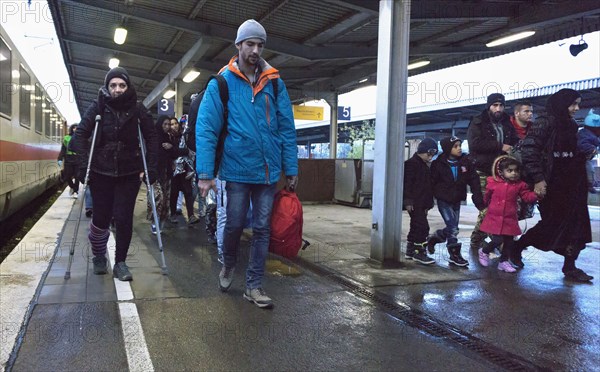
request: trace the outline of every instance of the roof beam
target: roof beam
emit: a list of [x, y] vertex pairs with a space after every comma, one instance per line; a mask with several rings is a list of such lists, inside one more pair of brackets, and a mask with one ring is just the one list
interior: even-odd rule
[[320, 32], [304, 40], [304, 43], [315, 45], [326, 43], [366, 25], [372, 22], [376, 17], [368, 13], [357, 13], [336, 22], [335, 26], [326, 28]]
[[187, 69], [195, 64], [206, 51], [209, 48], [208, 43], [206, 43], [201, 37], [186, 53], [181, 59], [164, 77], [148, 95], [144, 100], [143, 103], [146, 107], [150, 107], [158, 101], [166, 89], [171, 86], [176, 79], [181, 78], [182, 73]]
[[[133, 6], [125, 6], [120, 4], [99, 2], [92, 0], [59, 0], [64, 3], [70, 3], [80, 7], [98, 10], [120, 16], [124, 15], [134, 19], [164, 27], [172, 28], [200, 36], [214, 38], [231, 42], [235, 39], [237, 28], [218, 24], [211, 24], [178, 16], [162, 14], [149, 9]], [[294, 42], [289, 40], [270, 36], [266, 48], [275, 52], [288, 55], [307, 60], [324, 60], [358, 58], [362, 59], [366, 57], [377, 58], [377, 47], [356, 45], [351, 48], [344, 46], [330, 46], [316, 47]]]
[[[102, 72], [105, 75], [108, 71], [108, 66], [101, 64], [86, 62], [68, 62], [68, 65], [74, 67], [90, 69]], [[127, 68], [128, 74], [129, 72], [130, 77], [134, 78], [150, 80], [155, 81], [160, 81], [163, 75], [152, 74], [148, 74], [142, 71], [135, 69]]]
[[132, 46], [133, 45], [123, 45], [121, 46], [96, 37], [90, 36], [83, 37], [72, 34], [63, 36], [63, 40], [64, 40], [70, 43], [82, 45], [87, 45], [106, 50], [150, 59], [154, 60], [158, 60], [162, 62], [177, 63], [180, 59], [176, 56], [162, 53], [159, 51], [148, 48]]

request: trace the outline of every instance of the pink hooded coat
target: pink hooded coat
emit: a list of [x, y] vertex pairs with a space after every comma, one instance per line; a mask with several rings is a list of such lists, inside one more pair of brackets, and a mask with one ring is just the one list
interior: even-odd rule
[[517, 236], [523, 234], [518, 224], [517, 207], [517, 202], [518, 196], [527, 203], [532, 203], [537, 200], [537, 196], [534, 192], [529, 190], [528, 186], [524, 181], [512, 182], [508, 182], [498, 176], [487, 177], [487, 184], [484, 199], [485, 204], [489, 203], [487, 212], [480, 227], [481, 231], [495, 235], [500, 235]]

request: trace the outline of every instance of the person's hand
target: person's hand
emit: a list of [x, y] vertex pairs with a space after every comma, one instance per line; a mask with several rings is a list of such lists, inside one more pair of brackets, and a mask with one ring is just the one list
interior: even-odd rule
[[62, 168], [63, 162], [62, 160], [59, 160], [57, 161], [59, 168]]
[[406, 205], [406, 207], [405, 207], [408, 213], [410, 213], [414, 211], [414, 206], [412, 205]]
[[298, 181], [298, 177], [296, 176], [286, 176], [286, 184], [285, 189], [290, 192], [294, 192], [296, 188]]
[[162, 144], [163, 149], [168, 150], [169, 150], [174, 146], [170, 143], [167, 142], [163, 143]]
[[[157, 172], [150, 170], [148, 172], [148, 176], [149, 180], [148, 181], [150, 185], [153, 185], [156, 181], [158, 177], [158, 176]], [[144, 172], [140, 172], [139, 177], [141, 182], [145, 182], [147, 181], [145, 178], [145, 174]]]
[[547, 185], [544, 179], [534, 185], [534, 189], [533, 191], [537, 194], [540, 199], [544, 197], [546, 195], [547, 191]]
[[217, 190], [216, 183], [214, 179], [209, 179], [211, 180], [198, 180], [198, 186], [200, 194], [203, 198], [207, 196], [210, 189], [212, 189], [216, 192]]
[[513, 147], [512, 146], [507, 144], [503, 144], [502, 149], [502, 151], [506, 153], [510, 153], [510, 151], [511, 151]]

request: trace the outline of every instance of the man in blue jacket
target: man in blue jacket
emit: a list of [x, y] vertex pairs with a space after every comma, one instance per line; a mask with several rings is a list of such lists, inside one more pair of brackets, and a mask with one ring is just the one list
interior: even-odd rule
[[235, 44], [238, 52], [220, 72], [226, 80], [229, 92], [226, 129], [224, 121], [225, 109], [220, 98], [217, 81], [213, 79], [208, 85], [200, 106], [196, 127], [197, 166], [198, 184], [202, 196], [206, 196], [209, 190], [215, 187], [215, 158], [218, 140], [222, 130], [226, 130], [222, 160], [218, 166], [219, 179], [226, 181], [227, 205], [223, 247], [224, 263], [219, 276], [219, 288], [224, 292], [230, 288], [236, 263], [239, 244], [250, 200], [253, 206], [253, 234], [248, 266], [246, 273], [246, 288], [243, 297], [262, 308], [271, 308], [274, 304], [264, 291], [262, 282], [270, 238], [270, 219], [277, 183], [283, 171], [287, 179], [286, 189], [294, 190], [297, 183], [297, 150], [295, 128], [291, 103], [285, 86], [277, 70], [260, 57], [266, 42], [266, 31], [256, 20], [247, 20], [238, 29]]

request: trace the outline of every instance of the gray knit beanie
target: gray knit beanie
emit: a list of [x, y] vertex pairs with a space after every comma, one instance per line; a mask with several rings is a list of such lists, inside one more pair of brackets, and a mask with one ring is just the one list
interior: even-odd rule
[[264, 27], [260, 23], [253, 19], [249, 19], [240, 25], [237, 32], [237, 36], [235, 40], [236, 45], [248, 39], [255, 38], [261, 39], [265, 44], [267, 36]]

